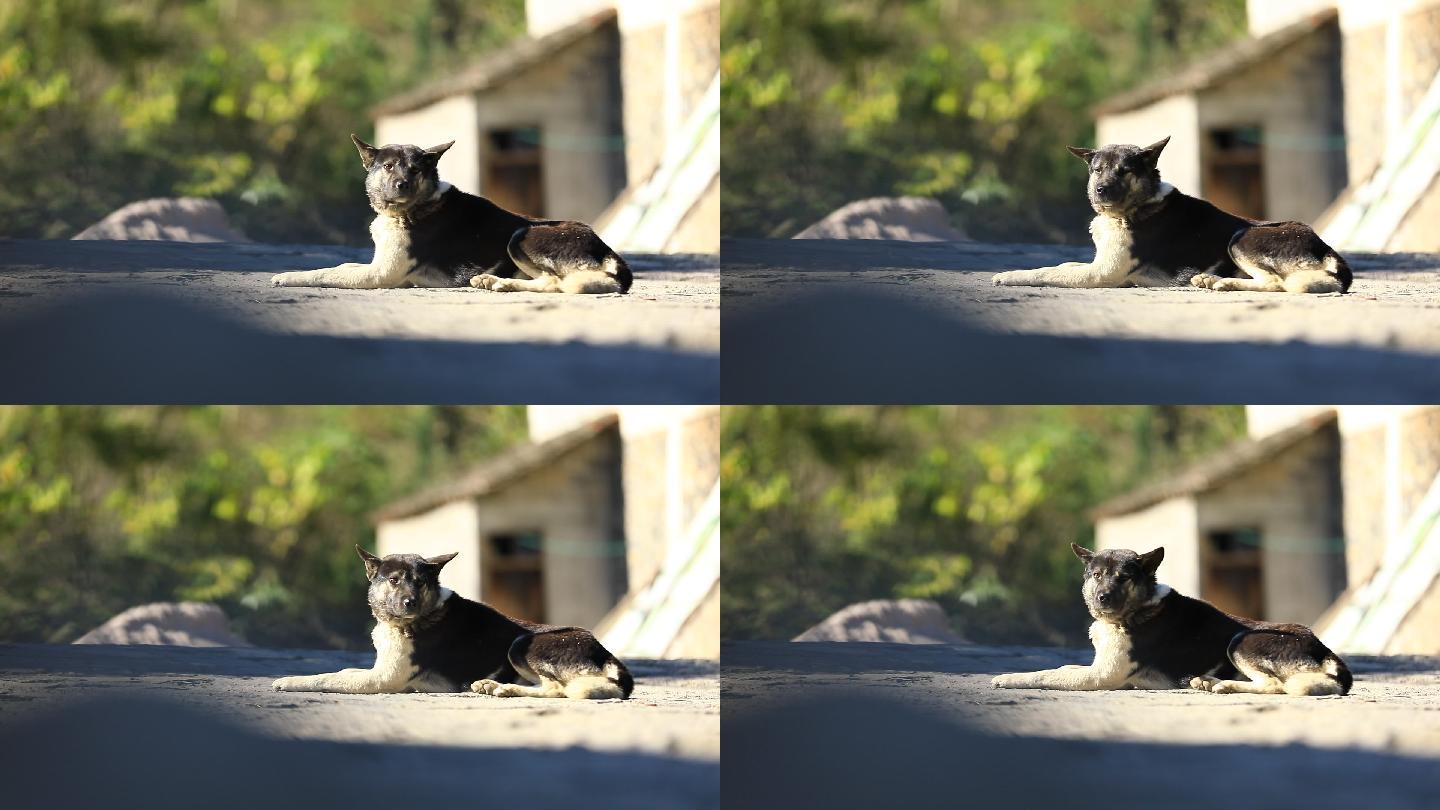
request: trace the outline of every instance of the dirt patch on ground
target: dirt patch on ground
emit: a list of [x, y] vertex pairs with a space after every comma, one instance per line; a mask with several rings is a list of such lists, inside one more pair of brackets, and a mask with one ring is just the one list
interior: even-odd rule
[[730, 401], [985, 402], [1159, 402], [1428, 401], [1440, 396], [1440, 378], [1432, 373], [1440, 352], [1440, 256], [1436, 254], [1352, 254], [1356, 280], [1350, 295], [1314, 296], [1215, 292], [1191, 288], [1094, 290], [994, 287], [990, 279], [995, 272], [1091, 259], [1090, 247], [964, 243], [736, 239], [723, 242], [724, 327], [726, 335], [725, 393]]

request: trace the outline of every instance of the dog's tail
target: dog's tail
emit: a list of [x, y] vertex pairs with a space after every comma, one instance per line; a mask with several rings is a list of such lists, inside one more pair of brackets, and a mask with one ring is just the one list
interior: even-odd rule
[[1288, 292], [1317, 294], [1326, 293], [1343, 293], [1348, 291], [1352, 278], [1352, 274], [1347, 262], [1339, 254], [1331, 252], [1322, 259], [1319, 268], [1312, 270], [1303, 270], [1289, 274], [1284, 278], [1283, 285]]
[[575, 270], [568, 273], [560, 280], [562, 292], [576, 294], [603, 294], [628, 292], [632, 282], [632, 275], [628, 264], [617, 254], [612, 253], [603, 259], [598, 270]]
[[1347, 695], [1354, 681], [1345, 663], [1332, 654], [1323, 660], [1320, 672], [1304, 672], [1293, 674], [1284, 680], [1283, 687], [1287, 694], [1298, 696]]
[[633, 691], [634, 681], [628, 670], [622, 662], [612, 656], [601, 669], [603, 676], [587, 676], [569, 680], [564, 686], [566, 697], [574, 699], [627, 699]]

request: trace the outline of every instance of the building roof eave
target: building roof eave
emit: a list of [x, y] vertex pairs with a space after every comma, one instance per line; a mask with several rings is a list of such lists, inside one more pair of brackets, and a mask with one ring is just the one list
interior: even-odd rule
[[377, 523], [408, 518], [453, 502], [481, 497], [491, 493], [520, 478], [554, 462], [603, 435], [619, 433], [617, 415], [610, 414], [592, 420], [573, 429], [540, 442], [528, 442], [509, 449], [486, 460], [453, 480], [424, 489], [380, 507], [372, 513], [372, 520]]
[[1328, 427], [1336, 425], [1338, 417], [1332, 409], [1310, 416], [1291, 426], [1264, 437], [1237, 442], [1168, 476], [1106, 501], [1090, 510], [1089, 515], [1092, 521], [1134, 513], [1174, 498], [1199, 494], [1213, 489], [1237, 475], [1254, 468]]
[[371, 119], [411, 112], [454, 96], [479, 92], [511, 80], [552, 58], [554, 54], [606, 28], [616, 26], [617, 15], [613, 8], [595, 13], [569, 25], [538, 37], [524, 37], [489, 53], [469, 66], [379, 102], [369, 109]]
[[1103, 100], [1091, 108], [1091, 115], [1095, 118], [1129, 112], [1170, 97], [1197, 93], [1233, 76], [1254, 65], [1272, 57], [1278, 52], [1331, 25], [1338, 25], [1338, 12], [1333, 8], [1312, 14], [1263, 36], [1243, 39], [1194, 61], [1172, 74]]

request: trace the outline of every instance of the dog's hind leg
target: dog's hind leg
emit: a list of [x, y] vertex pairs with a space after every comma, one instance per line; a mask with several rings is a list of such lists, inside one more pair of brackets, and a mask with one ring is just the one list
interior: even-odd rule
[[547, 679], [542, 679], [540, 684], [532, 685], [509, 683], [503, 683], [487, 679], [474, 682], [469, 688], [475, 693], [500, 697], [562, 698], [567, 696], [565, 689], [562, 685], [555, 681]]

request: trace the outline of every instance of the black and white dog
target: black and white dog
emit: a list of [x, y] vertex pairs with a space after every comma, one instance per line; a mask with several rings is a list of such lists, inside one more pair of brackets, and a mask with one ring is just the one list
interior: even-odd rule
[[502, 292], [626, 293], [633, 277], [627, 262], [600, 239], [591, 227], [579, 222], [534, 219], [507, 211], [484, 197], [467, 194], [438, 179], [438, 161], [454, 141], [425, 150], [409, 144], [374, 147], [351, 134], [367, 174], [366, 192], [377, 215], [370, 229], [376, 249], [371, 263], [347, 263], [332, 268], [276, 274], [272, 285], [373, 289], [407, 287], [472, 287]]
[[377, 624], [372, 634], [377, 659], [371, 669], [347, 669], [336, 673], [278, 678], [272, 685], [276, 691], [357, 693], [362, 694], [471, 691], [494, 696], [593, 699], [625, 699], [633, 692], [633, 678], [624, 664], [602, 646], [592, 633], [580, 628], [541, 625], [510, 617], [483, 603], [468, 600], [439, 585], [439, 572], [455, 553], [427, 559], [410, 553], [379, 558], [358, 547], [369, 582], [368, 601]]
[[1092, 263], [1072, 262], [1053, 267], [1002, 272], [992, 277], [995, 285], [1088, 288], [1192, 286], [1223, 291], [1318, 293], [1345, 293], [1352, 283], [1352, 272], [1344, 259], [1304, 223], [1256, 221], [1230, 214], [1201, 199], [1187, 196], [1160, 179], [1157, 163], [1169, 137], [1149, 146], [1111, 145], [1096, 150], [1066, 147], [1089, 166], [1088, 199], [1097, 215], [1089, 226], [1097, 253]]
[[1232, 616], [1201, 600], [1189, 598], [1156, 581], [1155, 573], [1164, 555], [1163, 547], [1142, 555], [1128, 550], [1091, 551], [1072, 543], [1071, 549], [1085, 564], [1082, 594], [1094, 621], [1089, 632], [1096, 652], [1093, 663], [1037, 672], [999, 675], [991, 681], [995, 687], [1072, 690], [1167, 689], [1186, 687], [1208, 692], [1307, 695], [1346, 695], [1353, 681], [1346, 664], [1303, 625], [1271, 623]]

